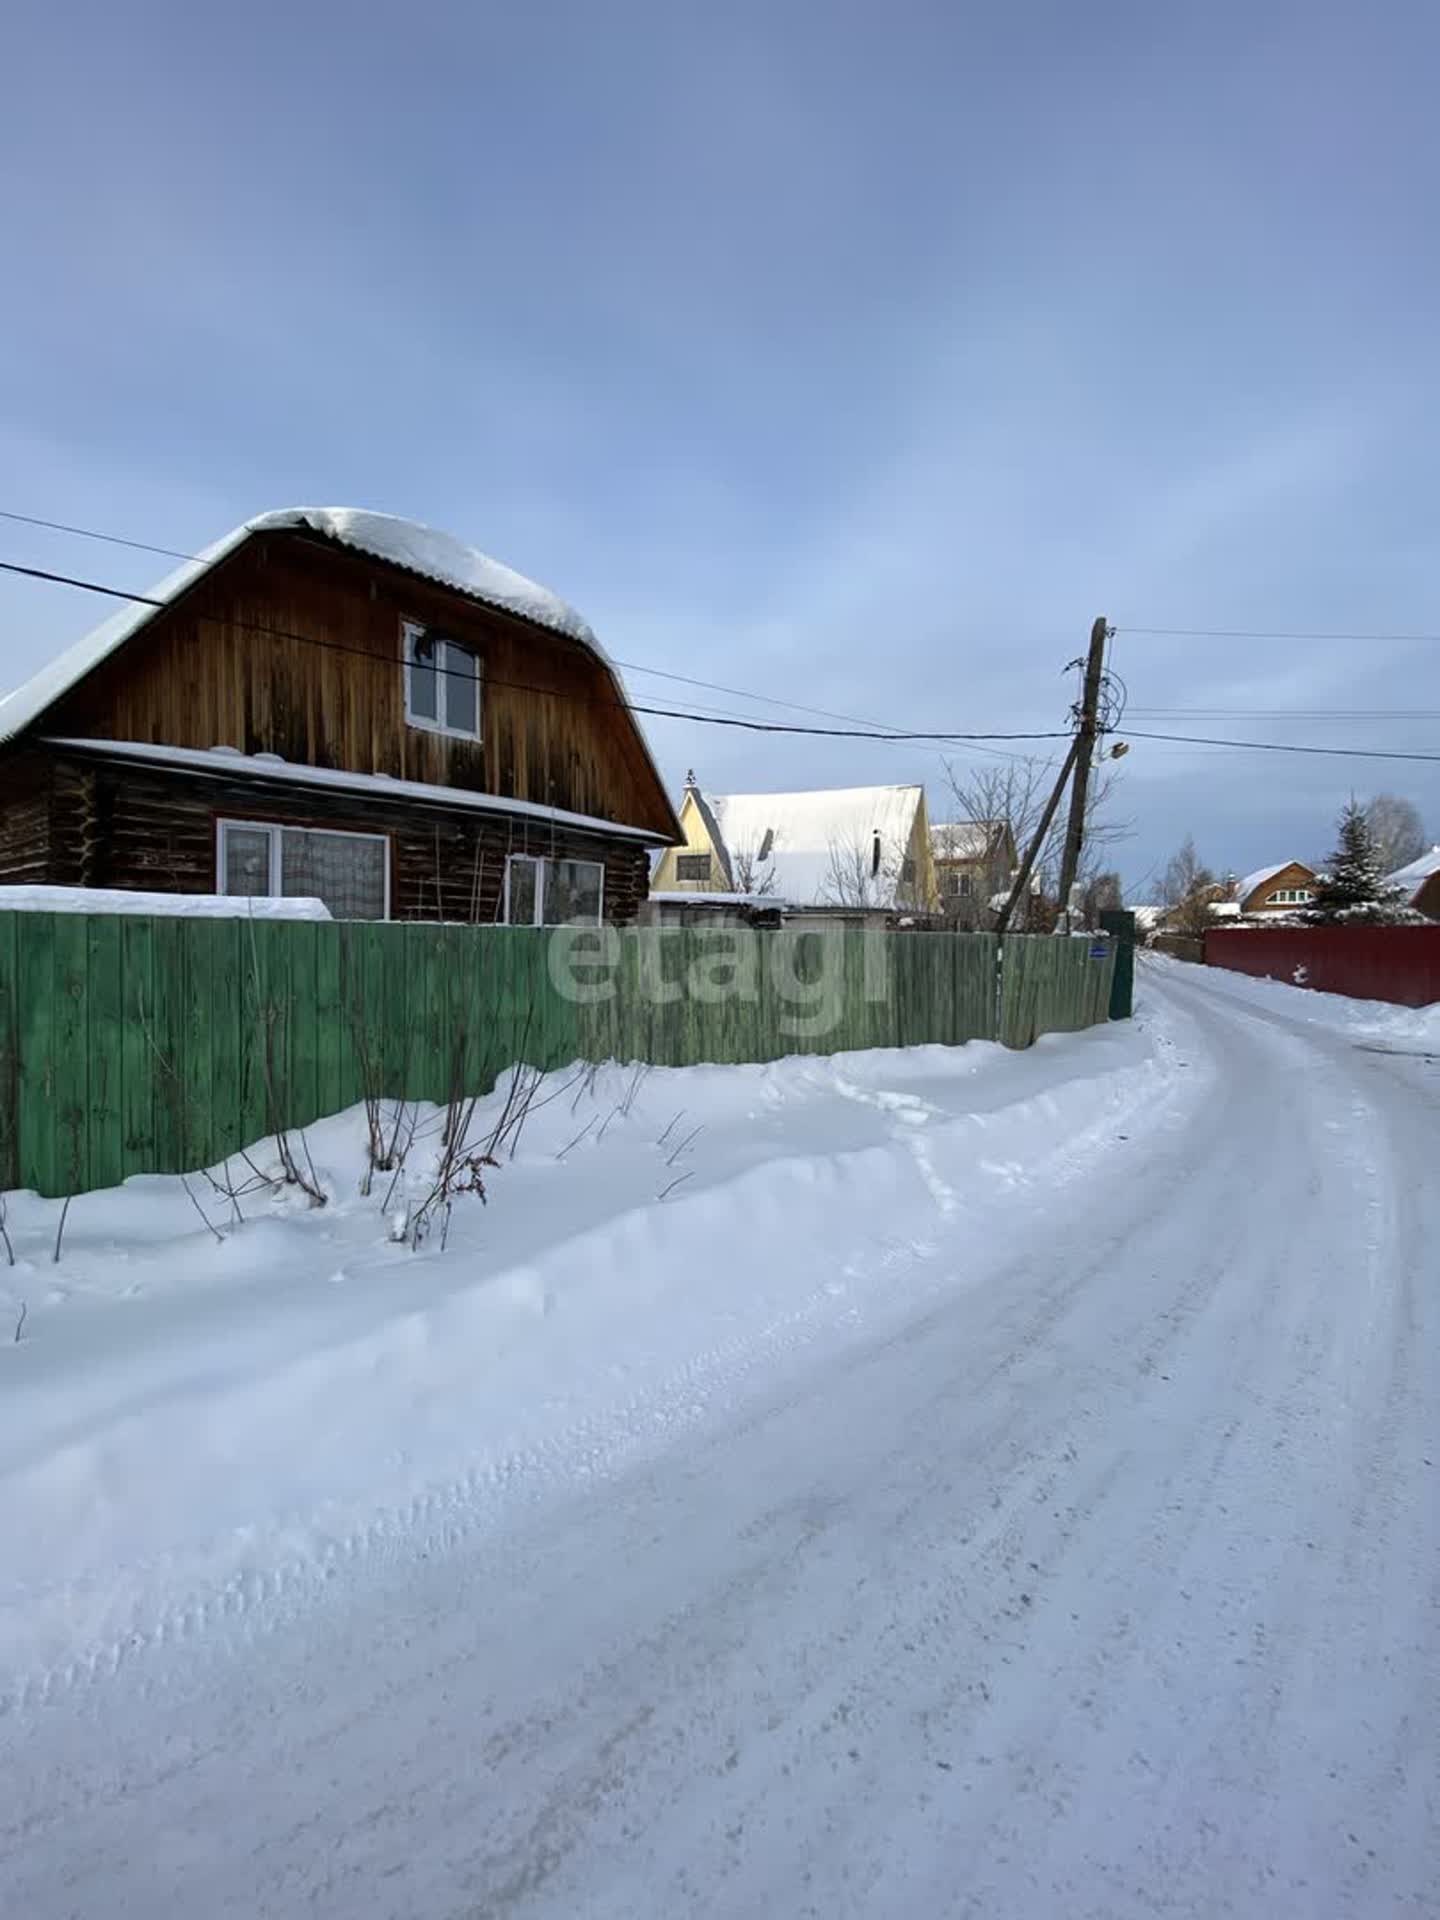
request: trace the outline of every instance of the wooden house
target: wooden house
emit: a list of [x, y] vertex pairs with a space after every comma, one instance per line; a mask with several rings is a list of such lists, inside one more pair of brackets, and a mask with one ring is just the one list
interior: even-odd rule
[[679, 813], [682, 841], [660, 856], [651, 884], [667, 896], [683, 892], [772, 897], [785, 903], [785, 920], [841, 917], [880, 920], [935, 911], [937, 898], [924, 791], [920, 785], [721, 795], [705, 793], [690, 774]]
[[967, 820], [937, 824], [931, 828], [932, 853], [941, 907], [950, 922], [979, 925], [988, 923], [993, 898], [1008, 892], [1021, 859], [1008, 821]]
[[1394, 893], [1400, 903], [1432, 920], [1440, 921], [1440, 844], [1436, 844], [1408, 864], [1389, 875], [1386, 884]]
[[448, 536], [389, 516], [343, 509], [300, 509], [265, 514], [235, 530], [46, 667], [0, 704], [0, 882], [322, 899], [336, 918], [405, 918], [540, 923], [631, 920], [646, 895], [650, 850], [680, 838], [679, 824], [616, 670], [581, 617], [551, 593]]
[[1313, 904], [1318, 876], [1314, 869], [1298, 861], [1288, 861], [1260, 869], [1241, 879], [1235, 889], [1234, 898], [1240, 913], [1245, 916], [1289, 913]]

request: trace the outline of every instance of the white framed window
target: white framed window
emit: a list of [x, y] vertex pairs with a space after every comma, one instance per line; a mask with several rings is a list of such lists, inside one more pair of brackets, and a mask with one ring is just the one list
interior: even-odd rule
[[217, 821], [217, 885], [221, 893], [254, 897], [314, 897], [322, 900], [337, 920], [384, 920], [389, 918], [389, 839], [383, 835], [234, 820]]
[[1283, 888], [1276, 891], [1269, 896], [1271, 904], [1310, 904], [1314, 898], [1313, 892], [1306, 888]]
[[683, 853], [676, 856], [676, 877], [680, 882], [709, 884], [712, 872], [712, 856], [708, 853]]
[[506, 862], [502, 916], [507, 925], [598, 925], [602, 919], [604, 870], [601, 862], [513, 854]]
[[406, 724], [417, 728], [472, 741], [481, 739], [481, 704], [480, 661], [474, 650], [436, 630], [415, 621], [402, 622]]

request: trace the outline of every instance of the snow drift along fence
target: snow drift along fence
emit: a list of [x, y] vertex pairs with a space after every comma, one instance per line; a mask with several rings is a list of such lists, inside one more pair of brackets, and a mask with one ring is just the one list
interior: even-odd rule
[[0, 913], [0, 1189], [25, 1186], [54, 1197], [112, 1185], [131, 1174], [207, 1167], [281, 1127], [300, 1127], [372, 1095], [445, 1101], [453, 1089], [484, 1090], [517, 1058], [546, 1069], [582, 1059], [684, 1064], [759, 1061], [791, 1054], [998, 1037], [1024, 1047], [1040, 1033], [1104, 1020], [1113, 962], [1079, 939], [1010, 938], [997, 994], [997, 943], [992, 935], [789, 931], [587, 930]]
[[1440, 1000], [1440, 926], [1353, 927], [1341, 926], [1252, 927], [1207, 930], [1203, 956], [1209, 965], [1329, 992], [1418, 1008]]

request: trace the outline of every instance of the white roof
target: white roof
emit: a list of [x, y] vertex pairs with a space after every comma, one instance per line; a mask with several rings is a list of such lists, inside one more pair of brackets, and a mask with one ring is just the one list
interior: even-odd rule
[[[536, 623], [586, 647], [609, 672], [621, 701], [629, 702], [617, 669], [579, 613], [553, 593], [448, 534], [393, 516], [359, 509], [303, 507], [263, 512], [203, 549], [151, 589], [147, 599], [166, 606], [253, 536], [271, 531], [308, 530]], [[144, 600], [122, 608], [0, 701], [0, 742], [11, 739], [41, 715], [87, 673], [147, 625], [160, 609]], [[660, 776], [637, 718], [635, 727], [659, 784]]]
[[194, 771], [215, 777], [249, 776], [361, 793], [373, 798], [408, 799], [487, 813], [500, 813], [662, 845], [669, 843], [666, 834], [481, 791], [401, 779], [381, 774], [364, 774], [288, 761], [276, 754], [246, 755], [233, 748], [188, 749], [153, 743], [46, 736], [48, 745]]
[[[867, 881], [865, 904], [880, 907], [894, 906], [901, 859], [907, 848], [924, 791], [920, 785], [906, 785], [778, 793], [704, 795], [723, 837], [733, 872], [736, 860], [747, 856], [757, 861], [756, 877], [773, 876], [774, 892], [797, 905], [840, 905], [837, 868], [853, 872]], [[870, 881], [870, 861], [876, 833], [881, 839], [882, 855], [880, 873]], [[774, 837], [765, 862], [757, 860], [768, 834]]]
[[1262, 868], [1248, 875], [1239, 882], [1236, 891], [1236, 898], [1242, 905], [1257, 888], [1261, 887], [1291, 866], [1302, 866], [1307, 872], [1311, 871], [1304, 863], [1292, 860], [1287, 860]]
[[1430, 877], [1440, 870], [1440, 845], [1434, 845], [1425, 853], [1388, 876], [1388, 884], [1414, 893]]
[[651, 890], [647, 896], [650, 901], [670, 905], [695, 905], [725, 907], [743, 907], [759, 911], [783, 910], [791, 904], [775, 895], [699, 889], [678, 889], [674, 890]]
[[0, 912], [11, 911], [98, 914], [135, 914], [155, 917], [214, 918], [247, 918], [294, 921], [329, 921], [333, 917], [323, 901], [308, 897], [260, 897], [37, 885], [0, 885]]
[[934, 825], [930, 828], [933, 857], [940, 859], [973, 860], [983, 858], [1004, 828], [1001, 822], [968, 820]]

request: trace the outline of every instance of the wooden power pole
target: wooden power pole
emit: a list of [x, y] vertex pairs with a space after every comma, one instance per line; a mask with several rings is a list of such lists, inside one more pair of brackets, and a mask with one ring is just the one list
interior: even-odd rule
[[1021, 866], [1014, 879], [1010, 893], [997, 921], [996, 932], [1002, 939], [1007, 931], [1016, 906], [1024, 894], [1034, 867], [1043, 848], [1065, 787], [1076, 764], [1079, 742], [1078, 734], [1071, 744], [1052, 792], [1039, 821]]
[[1098, 730], [1098, 714], [1108, 627], [1105, 617], [1101, 616], [1093, 622], [1085, 670], [1079, 730], [1077, 736], [1070, 812], [1062, 859], [1059, 887], [1059, 905], [1062, 913], [1068, 913], [1070, 893], [1077, 876], [1084, 838], [1090, 774]]

